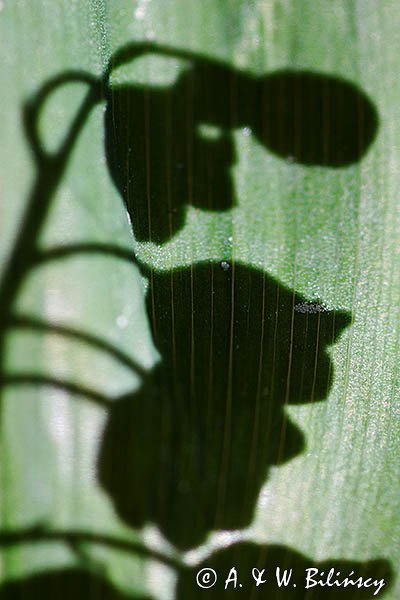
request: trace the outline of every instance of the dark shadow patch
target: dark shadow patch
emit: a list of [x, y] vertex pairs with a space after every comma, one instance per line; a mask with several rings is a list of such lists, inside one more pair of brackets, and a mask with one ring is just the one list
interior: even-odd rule
[[[316, 562], [287, 547], [281, 546], [257, 545], [251, 542], [238, 544], [217, 552], [201, 564], [183, 574], [178, 583], [176, 600], [184, 600], [200, 598], [228, 600], [232, 598], [244, 598], [248, 599], [269, 598], [287, 600], [315, 600], [320, 597], [326, 600], [358, 600], [374, 598], [374, 592], [378, 591], [379, 583], [372, 582], [384, 580], [384, 584], [377, 597], [383, 596], [392, 583], [393, 573], [388, 561], [380, 559], [363, 562], [344, 560], [329, 560], [322, 562]], [[196, 581], [196, 576], [203, 569], [213, 569], [217, 575], [217, 580], [214, 586], [203, 590]], [[336, 581], [343, 582], [346, 578], [356, 581], [361, 577], [370, 587], [323, 585], [311, 586], [314, 580], [326, 583], [331, 568], [333, 572], [330, 583]], [[293, 570], [288, 585], [279, 587], [276, 576], [277, 566], [280, 578], [287, 570], [287, 575]], [[207, 571], [203, 571], [198, 578], [203, 585], [207, 585]], [[233, 574], [229, 577], [232, 567], [235, 567], [237, 574], [237, 584], [235, 588]], [[257, 587], [254, 579], [261, 575], [260, 581], [267, 581]], [[318, 571], [309, 571], [310, 578], [307, 584], [307, 569], [317, 569]], [[213, 581], [213, 574], [209, 572], [209, 581]], [[227, 579], [231, 580], [225, 590], [225, 583]]]
[[[320, 73], [284, 70], [257, 77], [220, 62], [177, 50], [154, 47], [153, 53], [190, 59], [190, 64], [174, 85], [162, 88], [136, 85], [116, 85], [107, 88], [107, 109], [105, 114], [106, 152], [111, 175], [124, 200], [130, 214], [136, 240], [164, 243], [183, 227], [187, 205], [220, 212], [231, 208], [237, 201], [231, 172], [237, 158], [233, 136], [235, 129], [247, 127], [268, 152], [301, 164], [338, 168], [360, 161], [377, 133], [378, 119], [375, 107], [363, 91], [349, 81]], [[135, 59], [139, 50], [134, 46], [130, 54], [127, 50], [123, 63]], [[209, 135], [202, 125], [214, 127]]]
[[149, 596], [128, 594], [119, 591], [108, 581], [99, 575], [82, 570], [73, 568], [63, 570], [47, 572], [24, 577], [4, 583], [0, 586], [0, 600], [124, 600], [150, 600]]
[[161, 361], [148, 375], [138, 391], [121, 399], [111, 408], [101, 448], [98, 467], [100, 483], [112, 499], [119, 514], [130, 526], [139, 527], [149, 522], [156, 523], [168, 539], [178, 547], [189, 548], [202, 542], [209, 531], [217, 529], [238, 529], [250, 524], [259, 493], [271, 466], [281, 464], [297, 456], [304, 448], [303, 433], [286, 417], [285, 404], [312, 402], [325, 399], [331, 385], [334, 370], [327, 349], [350, 322], [348, 313], [323, 310], [303, 312], [294, 309], [305, 301], [262, 271], [239, 264], [224, 271], [218, 263], [208, 262], [169, 272], [151, 272], [146, 306]]

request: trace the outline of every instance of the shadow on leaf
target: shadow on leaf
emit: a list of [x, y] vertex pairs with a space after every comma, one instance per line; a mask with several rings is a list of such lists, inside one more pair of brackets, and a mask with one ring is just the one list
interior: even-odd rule
[[106, 90], [105, 132], [107, 160], [112, 177], [126, 204], [137, 240], [164, 243], [184, 227], [186, 208], [190, 206], [219, 212], [229, 209], [238, 202], [231, 173], [237, 159], [233, 133], [240, 128], [246, 128], [266, 150], [282, 158], [302, 164], [334, 168], [346, 166], [360, 160], [375, 137], [378, 126], [378, 117], [374, 105], [364, 92], [351, 82], [330, 75], [308, 71], [282, 70], [258, 77], [222, 62], [192, 53], [155, 45], [142, 46], [133, 44], [120, 51], [111, 62], [113, 69], [138, 58], [145, 53], [181, 58], [186, 61], [186, 67], [174, 85], [164, 87], [136, 85], [109, 85]]
[[[318, 563], [289, 548], [282, 546], [257, 545], [249, 542], [238, 544], [217, 552], [199, 565], [183, 574], [178, 583], [176, 600], [203, 598], [210, 600], [238, 598], [254, 599], [265, 598], [288, 600], [313, 600], [320, 598], [327, 600], [359, 600], [373, 598], [376, 591], [379, 598], [386, 592], [392, 581], [393, 575], [389, 562], [381, 559], [362, 562], [339, 560], [330, 560]], [[213, 578], [213, 574], [207, 569], [213, 569], [217, 575], [217, 581], [213, 587], [205, 588]], [[278, 568], [279, 582], [283, 580], [285, 569], [287, 573], [287, 585], [279, 587], [276, 574]], [[205, 587], [201, 588], [196, 580], [197, 574], [205, 569], [197, 579]], [[345, 578], [357, 583], [344, 585]], [[329, 581], [331, 585], [326, 584], [331, 568], [333, 572]], [[360, 576], [366, 585], [359, 588]], [[236, 569], [237, 577], [231, 571], [232, 567]], [[230, 581], [225, 590], [226, 579]], [[324, 585], [315, 585], [320, 580]], [[343, 585], [334, 585], [335, 580]], [[257, 578], [261, 585], [256, 586]], [[210, 579], [206, 578], [209, 572]]]
[[118, 590], [108, 581], [99, 575], [78, 569], [67, 569], [37, 574], [18, 579], [14, 581], [9, 581], [0, 586], [0, 600], [97, 600], [151, 600], [149, 596], [128, 594]]
[[141, 388], [133, 395], [128, 395], [111, 406], [99, 456], [98, 469], [100, 483], [112, 499], [119, 514], [130, 526], [139, 527], [149, 522], [155, 522], [170, 541], [179, 547], [188, 548], [199, 544], [212, 529], [240, 529], [250, 524], [259, 493], [271, 466], [279, 465], [297, 456], [304, 448], [303, 433], [286, 417], [285, 405], [319, 401], [326, 399], [333, 377], [333, 366], [327, 351], [350, 321], [348, 313], [329, 311], [319, 304], [311, 303], [283, 286], [263, 271], [239, 263], [226, 270], [218, 263], [208, 262], [169, 272], [151, 272], [147, 300], [148, 314], [161, 360], [145, 378]]

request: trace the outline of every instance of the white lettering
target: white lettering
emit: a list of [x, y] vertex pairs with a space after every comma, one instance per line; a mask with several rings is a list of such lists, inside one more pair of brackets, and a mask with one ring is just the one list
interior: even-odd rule
[[276, 567], [276, 579], [279, 587], [286, 586], [284, 587], [288, 586], [292, 575], [292, 569], [288, 570], [284, 570], [284, 571], [281, 577], [280, 571], [280, 567]]
[[237, 572], [235, 567], [231, 567], [230, 571], [226, 580], [225, 581], [225, 590], [226, 590], [229, 584], [232, 583], [233, 583], [233, 587], [236, 588], [237, 586]]

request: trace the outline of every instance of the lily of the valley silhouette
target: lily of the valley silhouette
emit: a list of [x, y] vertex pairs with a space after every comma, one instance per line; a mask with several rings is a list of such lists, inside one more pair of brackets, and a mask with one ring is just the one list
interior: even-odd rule
[[[41, 251], [37, 243], [51, 205], [81, 131], [92, 108], [104, 102], [105, 149], [108, 168], [130, 216], [136, 240], [162, 243], [172, 238], [184, 225], [188, 205], [218, 212], [229, 210], [238, 201], [231, 174], [235, 159], [234, 131], [246, 126], [267, 151], [292, 162], [335, 169], [361, 160], [375, 137], [379, 120], [371, 100], [353, 83], [322, 73], [286, 70], [257, 76], [219, 60], [155, 44], [130, 44], [115, 53], [101, 78], [82, 72], [66, 72], [46, 83], [24, 107], [25, 129], [36, 165], [36, 178], [22, 224], [0, 286], [1, 369], [3, 385], [52, 385], [105, 406], [109, 411], [97, 463], [97, 477], [124, 522], [135, 529], [153, 522], [180, 552], [202, 543], [213, 530], [246, 528], [251, 522], [259, 493], [271, 469], [298, 455], [306, 447], [303, 433], [288, 419], [286, 405], [325, 401], [333, 381], [334, 371], [329, 349], [350, 323], [349, 313], [333, 310], [288, 288], [260, 269], [239, 262], [223, 263], [208, 261], [169, 271], [155, 271], [119, 247], [92, 243]], [[147, 311], [160, 361], [148, 372], [111, 344], [82, 330], [16, 313], [15, 303], [27, 274], [47, 261], [69, 256], [98, 252], [134, 262], [148, 279]], [[42, 373], [8, 374], [4, 366], [4, 338], [10, 327], [52, 332], [103, 350], [142, 377], [141, 388], [119, 399], [107, 398], [101, 390], [87, 390], [75, 382], [59, 381]], [[96, 572], [84, 571], [83, 567], [29, 576], [0, 587], [0, 599], [41, 597], [126, 598]], [[82, 82], [89, 90], [58, 150], [50, 154], [39, 139], [38, 122], [45, 102], [55, 90], [71, 82]], [[186, 64], [174, 84], [162, 88], [138, 84], [112, 85], [113, 70], [150, 53], [182, 59]], [[30, 529], [0, 534], [0, 546], [62, 539], [76, 551], [82, 541], [118, 547], [116, 540], [92, 533]], [[193, 570], [161, 553], [121, 543], [124, 550], [164, 562], [176, 570], [179, 577], [176, 597], [188, 599], [202, 593], [195, 583]], [[270, 561], [303, 566], [312, 562], [289, 548], [238, 544], [236, 550], [245, 566], [267, 551]], [[335, 566], [386, 574], [388, 583], [391, 575], [387, 561], [335, 562]], [[235, 547], [210, 557], [211, 565], [230, 560]], [[300, 588], [284, 598], [309, 598]], [[203, 125], [215, 128], [209, 137]]]
[[299, 454], [304, 447], [303, 433], [286, 417], [286, 404], [314, 402], [326, 398], [333, 376], [333, 367], [327, 349], [350, 322], [349, 314], [325, 310], [321, 305], [310, 304], [261, 270], [237, 263], [227, 269], [212, 261], [171, 271], [150, 273], [150, 285], [147, 291], [147, 308], [160, 361], [146, 377], [139, 391], [120, 400], [111, 409], [99, 457], [99, 479], [123, 519], [135, 528], [154, 521], [173, 544], [187, 549], [203, 542], [208, 532], [217, 529], [240, 529], [250, 524], [260, 489], [267, 477], [270, 466], [281, 464]]

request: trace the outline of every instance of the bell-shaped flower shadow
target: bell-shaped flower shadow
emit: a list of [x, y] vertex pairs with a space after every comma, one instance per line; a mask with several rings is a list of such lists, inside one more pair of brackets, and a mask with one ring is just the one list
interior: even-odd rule
[[119, 514], [130, 526], [138, 527], [150, 522], [156, 523], [171, 542], [184, 549], [201, 543], [210, 530], [242, 528], [250, 524], [259, 493], [271, 467], [292, 459], [304, 449], [303, 433], [288, 419], [284, 409], [287, 404], [320, 401], [326, 398], [333, 379], [333, 365], [327, 351], [350, 321], [348, 313], [325, 310], [319, 303], [311, 303], [279, 283], [263, 271], [240, 264], [223, 269], [219, 263], [208, 262], [169, 272], [151, 272], [147, 299], [147, 307], [155, 342], [162, 357], [137, 392], [118, 401], [110, 410], [98, 461], [98, 474], [101, 484], [112, 499]]

